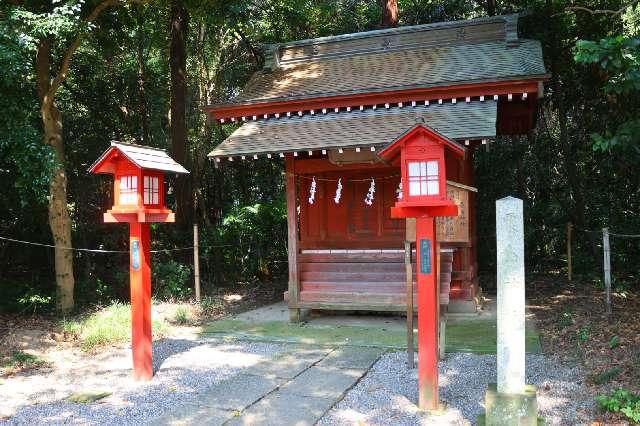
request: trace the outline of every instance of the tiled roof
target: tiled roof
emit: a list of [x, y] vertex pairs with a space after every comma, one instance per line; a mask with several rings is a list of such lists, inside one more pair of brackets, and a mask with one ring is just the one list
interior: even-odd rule
[[170, 157], [164, 150], [156, 148], [114, 141], [112, 141], [110, 148], [106, 150], [98, 160], [93, 164], [89, 170], [91, 173], [115, 148], [119, 151], [129, 160], [140, 168], [184, 174], [190, 173], [185, 168]]
[[213, 150], [208, 156], [219, 157], [314, 150], [359, 147], [383, 146], [393, 141], [418, 123], [425, 124], [452, 140], [491, 138], [495, 137], [497, 101], [445, 103], [432, 105], [386, 109], [382, 108], [357, 111], [313, 115], [276, 119], [251, 121], [244, 124]]
[[517, 15], [494, 17], [374, 31], [308, 40], [272, 46], [268, 52], [265, 68], [253, 75], [241, 93], [230, 104], [242, 104], [279, 101], [386, 91], [399, 89], [420, 88], [486, 81], [490, 82], [545, 75], [540, 42], [517, 38]]

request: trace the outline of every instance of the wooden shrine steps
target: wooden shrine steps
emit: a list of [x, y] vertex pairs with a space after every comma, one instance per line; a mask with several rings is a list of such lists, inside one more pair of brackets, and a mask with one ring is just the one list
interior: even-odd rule
[[[390, 250], [365, 253], [344, 252], [340, 253], [317, 252], [313, 253], [304, 252], [298, 256], [298, 268], [300, 280], [299, 308], [343, 310], [400, 311], [406, 310], [406, 299], [404, 253]], [[441, 303], [447, 304], [449, 300], [449, 292], [452, 275], [452, 254], [444, 252], [441, 255]], [[415, 274], [416, 267], [414, 263], [414, 292], [416, 291]], [[414, 296], [414, 307], [416, 302]]]

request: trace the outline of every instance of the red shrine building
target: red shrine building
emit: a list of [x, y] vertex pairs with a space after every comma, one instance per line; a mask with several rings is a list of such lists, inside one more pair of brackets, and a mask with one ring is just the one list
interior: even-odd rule
[[[476, 192], [474, 185], [474, 152], [501, 135], [527, 134], [534, 128], [537, 101], [542, 95], [542, 84], [547, 78], [539, 42], [518, 37], [518, 15], [509, 15], [381, 30], [289, 42], [267, 47], [264, 67], [253, 75], [242, 92], [230, 102], [210, 105], [205, 110], [217, 123], [237, 125], [234, 132], [208, 155], [218, 163], [266, 158], [284, 160], [287, 188], [289, 267], [289, 288], [285, 295], [294, 321], [302, 309], [402, 311], [406, 308], [404, 249], [406, 234], [405, 220], [391, 213], [395, 205], [403, 205], [402, 194], [425, 196], [441, 194], [457, 206], [457, 216], [437, 218], [439, 301], [451, 311], [475, 311], [481, 284], [477, 277]], [[431, 134], [448, 147], [439, 158], [402, 167], [398, 161], [388, 161], [395, 142], [418, 130]], [[440, 170], [446, 170], [446, 180], [437, 179]]]

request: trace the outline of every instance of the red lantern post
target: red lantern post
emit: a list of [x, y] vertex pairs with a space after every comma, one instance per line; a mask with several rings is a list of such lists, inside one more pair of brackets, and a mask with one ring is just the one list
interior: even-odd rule
[[126, 143], [112, 142], [110, 148], [90, 167], [89, 172], [114, 175], [114, 205], [104, 215], [104, 223], [130, 223], [130, 291], [131, 299], [133, 375], [136, 380], [149, 380], [153, 377], [152, 360], [151, 293], [150, 223], [171, 223], [175, 221], [175, 214], [165, 207], [164, 186], [164, 172], [189, 173], [186, 169], [169, 157], [164, 150]]
[[417, 278], [419, 408], [433, 411], [439, 407], [438, 390], [438, 353], [439, 297], [437, 285], [438, 268], [436, 252], [438, 245], [436, 238], [435, 216], [458, 216], [458, 209], [455, 203], [446, 197], [445, 148], [457, 156], [464, 156], [466, 150], [461, 146], [428, 127], [419, 124], [380, 152], [379, 156], [386, 161], [401, 168], [402, 180], [402, 196], [391, 209], [391, 216], [395, 218], [416, 217]]

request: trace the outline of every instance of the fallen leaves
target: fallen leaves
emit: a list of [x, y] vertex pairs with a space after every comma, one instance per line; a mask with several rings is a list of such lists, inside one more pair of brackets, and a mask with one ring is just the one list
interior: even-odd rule
[[[595, 397], [619, 388], [624, 388], [634, 392], [640, 392], [640, 295], [636, 292], [628, 292], [624, 295], [613, 295], [613, 313], [609, 316], [605, 313], [604, 293], [588, 282], [569, 282], [555, 278], [545, 278], [536, 280], [535, 290], [528, 294], [528, 301], [532, 304], [546, 309], [534, 309], [544, 352], [553, 354], [565, 360], [576, 360], [582, 364], [590, 379], [586, 385]], [[624, 422], [624, 418], [602, 412], [593, 424]]]

